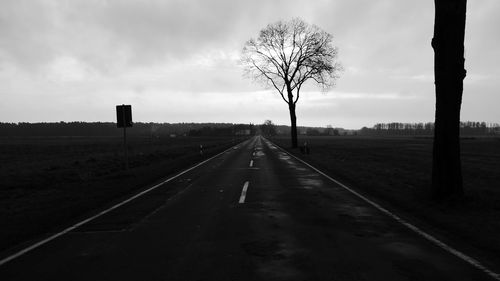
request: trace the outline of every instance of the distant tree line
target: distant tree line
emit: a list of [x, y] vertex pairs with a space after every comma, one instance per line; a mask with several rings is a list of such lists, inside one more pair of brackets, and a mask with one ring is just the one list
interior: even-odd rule
[[[32, 123], [23, 122], [19, 123], [0, 123], [0, 137], [29, 136], [120, 136], [123, 134], [122, 129], [117, 128], [116, 123], [112, 122], [50, 122]], [[133, 127], [127, 128], [127, 134], [133, 136], [149, 136], [153, 137], [168, 136], [218, 136], [247, 135], [254, 134], [255, 130], [252, 124], [213, 123], [148, 123], [138, 122], [133, 124]]]
[[265, 122], [259, 126], [260, 133], [265, 136], [275, 136], [278, 134], [276, 126], [271, 120], [265, 120]]
[[248, 124], [237, 124], [230, 126], [204, 126], [198, 129], [192, 129], [186, 134], [189, 136], [237, 136], [254, 135], [256, 131], [256, 127], [252, 124], [246, 125]]
[[[298, 135], [319, 136], [334, 136], [345, 135], [349, 134], [354, 135], [358, 133], [354, 130], [346, 130], [342, 128], [333, 128], [330, 124], [325, 127], [312, 127], [298, 126], [297, 131]], [[258, 132], [265, 136], [284, 136], [289, 135], [291, 130], [290, 126], [282, 125], [276, 125], [270, 120], [265, 120], [265, 122], [258, 126]]]
[[[311, 127], [305, 128], [305, 134], [303, 129], [301, 132], [301, 133], [309, 136], [337, 136], [341, 135], [340, 130], [342, 130], [343, 129], [333, 128], [330, 126], [325, 127], [327, 128], [315, 128]], [[344, 131], [343, 134], [345, 133]]]
[[[371, 128], [363, 127], [359, 132], [360, 135], [428, 135], [430, 136], [434, 134], [434, 122], [420, 123], [401, 123], [393, 122], [391, 123], [377, 123]], [[496, 135], [500, 134], [500, 125], [496, 123], [476, 122], [470, 121], [463, 122], [460, 122], [460, 135]]]

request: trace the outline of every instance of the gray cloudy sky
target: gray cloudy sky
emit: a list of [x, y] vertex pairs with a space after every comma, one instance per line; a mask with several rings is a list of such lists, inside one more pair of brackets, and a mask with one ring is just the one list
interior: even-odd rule
[[[433, 121], [434, 112], [433, 53], [430, 45], [433, 29], [434, 1], [396, 0], [275, 0], [202, 0], [124, 1], [87, 0], [75, 1], [1, 0], [0, 8], [0, 122], [43, 121], [114, 121], [116, 104], [133, 104], [134, 121], [183, 122], [245, 122], [262, 123], [266, 118], [283, 125], [289, 123], [287, 107], [276, 93], [244, 78], [237, 63], [244, 41], [257, 36], [260, 29], [277, 20], [299, 17], [333, 34], [335, 45], [339, 47], [339, 58], [345, 69], [335, 88], [325, 94], [310, 86], [302, 96], [297, 108], [299, 125], [334, 126], [358, 128], [379, 122], [398, 121], [404, 122]], [[461, 120], [500, 122], [500, 31], [500, 0], [473, 0], [468, 3], [466, 39], [466, 77]]]

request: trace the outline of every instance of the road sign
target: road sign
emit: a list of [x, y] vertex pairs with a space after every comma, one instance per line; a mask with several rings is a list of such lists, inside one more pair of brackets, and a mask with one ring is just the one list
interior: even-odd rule
[[117, 127], [120, 128], [128, 127], [132, 127], [132, 118], [131, 105], [117, 105], [116, 107], [117, 121]]
[[119, 128], [123, 128], [123, 137], [124, 157], [125, 169], [129, 170], [128, 169], [129, 167], [128, 158], [128, 148], [127, 143], [126, 128], [128, 127], [132, 127], [132, 120], [131, 105], [117, 105], [116, 107], [117, 121], [117, 127]]

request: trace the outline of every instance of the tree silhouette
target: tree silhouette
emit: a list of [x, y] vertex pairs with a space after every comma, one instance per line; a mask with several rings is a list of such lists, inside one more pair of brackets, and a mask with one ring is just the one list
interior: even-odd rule
[[463, 89], [463, 80], [467, 74], [464, 68], [464, 43], [466, 12], [466, 0], [435, 0], [435, 13], [434, 36], [432, 40], [432, 46], [435, 54], [434, 65], [436, 96], [435, 128], [434, 135], [432, 181], [432, 194], [434, 198], [440, 200], [459, 197], [463, 197], [463, 189], [460, 154], [460, 113]]
[[299, 98], [301, 88], [307, 80], [313, 80], [325, 90], [333, 86], [341, 67], [337, 60], [337, 48], [332, 45], [333, 36], [314, 25], [310, 25], [298, 18], [288, 21], [280, 21], [269, 25], [261, 30], [257, 39], [251, 39], [245, 43], [241, 62], [244, 67], [246, 75], [276, 89], [288, 106], [290, 115], [292, 147], [297, 148], [296, 104]]
[[266, 136], [275, 136], [277, 133], [275, 124], [270, 120], [265, 120], [265, 122], [260, 126], [262, 134]]

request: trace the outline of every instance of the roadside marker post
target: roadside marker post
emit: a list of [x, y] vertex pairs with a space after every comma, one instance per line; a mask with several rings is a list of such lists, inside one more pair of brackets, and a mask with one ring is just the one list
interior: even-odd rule
[[116, 107], [117, 123], [117, 127], [119, 128], [123, 128], [123, 139], [124, 155], [125, 169], [127, 170], [129, 169], [128, 156], [128, 148], [127, 143], [126, 128], [128, 127], [132, 127], [132, 114], [131, 105], [127, 105], [123, 104], [121, 105], [117, 105]]

